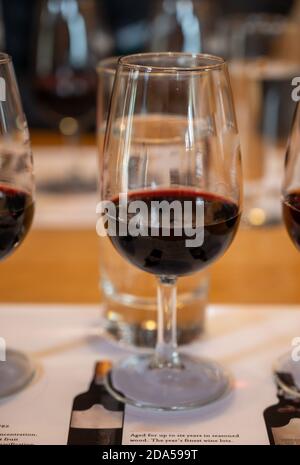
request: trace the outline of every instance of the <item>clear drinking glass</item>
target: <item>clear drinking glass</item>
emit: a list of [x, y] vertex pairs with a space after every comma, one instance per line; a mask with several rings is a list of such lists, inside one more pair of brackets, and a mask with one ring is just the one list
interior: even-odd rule
[[[230, 377], [218, 363], [178, 353], [176, 334], [176, 288], [177, 278], [202, 270], [226, 251], [232, 241], [239, 225], [242, 187], [239, 142], [228, 72], [224, 59], [207, 55], [176, 53], [135, 54], [120, 59], [114, 86], [105, 140], [100, 179], [102, 204], [106, 209], [103, 215], [110, 240], [118, 252], [135, 266], [158, 277], [158, 338], [154, 355], [136, 355], [126, 359], [112, 369], [106, 381], [107, 387], [113, 395], [122, 401], [141, 407], [169, 410], [188, 409], [212, 402], [226, 393], [230, 386]], [[137, 204], [142, 206], [136, 217], [132, 215], [132, 210]], [[186, 238], [192, 234], [197, 243], [191, 243]], [[138, 231], [132, 231], [131, 227], [135, 220]], [[168, 215], [165, 207], [172, 209]]]
[[[34, 211], [34, 189], [33, 162], [29, 136], [26, 119], [23, 111], [12, 62], [10, 56], [0, 52], [0, 259], [2, 260], [15, 251], [25, 237], [31, 225]], [[31, 360], [24, 353], [7, 348], [5, 361], [0, 361], [0, 398], [18, 391], [28, 384], [34, 375], [34, 366]], [[5, 333], [0, 336], [5, 338]]]
[[[157, 338], [156, 307], [156, 278], [132, 265], [117, 252], [107, 237], [100, 237], [100, 285], [102, 293], [103, 315], [103, 324], [108, 335], [118, 341], [143, 347], [154, 347]], [[209, 273], [205, 270], [181, 279], [178, 285], [177, 308], [178, 315], [177, 334], [179, 344], [187, 344], [197, 338], [203, 331], [205, 316], [205, 309], [208, 297], [209, 281]], [[118, 61], [119, 57], [112, 57], [101, 61], [98, 66], [97, 142], [100, 156], [103, 157], [103, 147], [109, 107]], [[166, 151], [172, 142], [171, 138], [170, 143], [165, 145]]]
[[[300, 251], [300, 107], [298, 102], [295, 114], [290, 138], [287, 151], [285, 166], [285, 174], [282, 193], [282, 209], [284, 222], [289, 235], [296, 248]], [[283, 354], [276, 362], [274, 368], [276, 379], [280, 387], [289, 395], [300, 399], [300, 362], [298, 359], [298, 353], [297, 344], [299, 347], [298, 334], [295, 334], [295, 343], [287, 354]]]

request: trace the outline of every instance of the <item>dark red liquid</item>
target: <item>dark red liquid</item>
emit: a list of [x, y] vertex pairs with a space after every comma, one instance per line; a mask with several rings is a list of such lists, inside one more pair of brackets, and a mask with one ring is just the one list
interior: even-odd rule
[[1, 260], [11, 253], [24, 239], [30, 227], [33, 218], [34, 206], [31, 196], [24, 192], [16, 190], [12, 188], [4, 186], [0, 186], [0, 258]]
[[[117, 219], [116, 225], [117, 235], [110, 238], [116, 249], [131, 263], [143, 270], [157, 275], [176, 276], [181, 276], [196, 272], [211, 264], [214, 260], [223, 255], [231, 243], [236, 233], [240, 218], [240, 213], [237, 205], [229, 200], [211, 194], [199, 192], [188, 189], [168, 189], [164, 190], [136, 192], [128, 196], [128, 206], [132, 201], [143, 200], [151, 211], [150, 204], [152, 200], [159, 201], [167, 200], [169, 202], [176, 200], [183, 204], [186, 200], [193, 204], [193, 215], [196, 211], [196, 200], [204, 201], [204, 240], [202, 246], [190, 247], [185, 244], [189, 238], [182, 227], [180, 236], [174, 234], [171, 223], [171, 233], [169, 237], [163, 236], [159, 223], [158, 233], [156, 237], [151, 236], [150, 229], [148, 235], [135, 237], [129, 234], [122, 236], [118, 233], [120, 223]], [[119, 212], [119, 199], [114, 201]]]
[[300, 191], [288, 194], [285, 198], [283, 202], [283, 215], [285, 224], [289, 235], [297, 248], [300, 250]]

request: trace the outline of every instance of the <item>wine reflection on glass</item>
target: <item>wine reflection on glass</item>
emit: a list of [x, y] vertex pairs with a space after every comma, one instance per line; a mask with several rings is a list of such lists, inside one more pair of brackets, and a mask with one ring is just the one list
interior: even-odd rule
[[[156, 276], [158, 284], [158, 339], [154, 355], [135, 355], [121, 362], [111, 370], [106, 381], [107, 387], [114, 396], [123, 402], [142, 407], [166, 410], [189, 409], [212, 402], [224, 395], [231, 388], [231, 377], [217, 362], [178, 353], [176, 337], [176, 287], [177, 279], [203, 269], [223, 255], [230, 245], [236, 233], [240, 219], [242, 186], [239, 140], [227, 66], [223, 59], [208, 55], [177, 53], [151, 53], [128, 56], [120, 59], [114, 85], [101, 165], [101, 200], [115, 206], [104, 216], [109, 237], [116, 250], [131, 263], [140, 269]], [[136, 217], [133, 213], [137, 204], [143, 205]], [[181, 217], [176, 215], [174, 205], [183, 213]], [[198, 223], [198, 211], [202, 212], [202, 222]], [[186, 204], [190, 215], [184, 215]], [[132, 223], [137, 227], [137, 232], [131, 229]], [[161, 210], [162, 204], [170, 208]], [[168, 234], [164, 234], [167, 221]], [[177, 141], [170, 146], [170, 140]], [[199, 242], [190, 242], [199, 238]]]

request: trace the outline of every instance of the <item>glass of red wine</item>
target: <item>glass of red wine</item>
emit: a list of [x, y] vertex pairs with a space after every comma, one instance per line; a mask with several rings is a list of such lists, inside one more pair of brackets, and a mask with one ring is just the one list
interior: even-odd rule
[[[27, 234], [32, 222], [34, 211], [34, 188], [33, 161], [27, 124], [23, 110], [11, 58], [4, 53], [0, 53], [0, 260], [4, 259], [14, 252], [23, 241]], [[34, 373], [34, 366], [30, 359], [27, 355], [15, 350], [7, 349], [5, 355], [5, 361], [0, 361], [0, 398], [18, 391], [28, 384]], [[0, 335], [5, 338], [5, 333]]]
[[237, 231], [240, 219], [242, 182], [239, 140], [227, 66], [223, 59], [208, 55], [181, 53], [152, 53], [127, 56], [120, 59], [115, 80], [101, 164], [101, 209], [103, 224], [113, 245], [122, 256], [135, 266], [158, 277], [158, 318], [157, 323], [158, 339], [154, 355], [134, 355], [124, 360], [112, 369], [106, 380], [108, 390], [121, 401], [141, 407], [166, 410], [188, 409], [207, 404], [223, 396], [231, 387], [230, 375], [216, 362], [178, 353], [176, 338], [176, 279], [204, 269], [222, 256], [230, 245]]
[[102, 3], [94, 0], [40, 0], [37, 4], [35, 50], [31, 85], [37, 113], [40, 123], [57, 130], [63, 136], [62, 140], [69, 149], [69, 171], [62, 179], [50, 178], [38, 187], [42, 190], [48, 192], [75, 192], [94, 191], [96, 187], [96, 178], [91, 175], [86, 177], [83, 173], [84, 158], [78, 147], [81, 135], [92, 127], [95, 117], [97, 81], [96, 66], [98, 59], [110, 53], [113, 45], [113, 40], [105, 25], [103, 7]]
[[[296, 109], [292, 129], [288, 146], [285, 164], [285, 172], [282, 195], [282, 210], [284, 222], [290, 238], [300, 252], [300, 107], [298, 103]], [[274, 371], [276, 379], [281, 388], [288, 394], [295, 397], [300, 398], [300, 362], [298, 359], [298, 353], [294, 355], [293, 349], [298, 347], [294, 346], [291, 351], [281, 356], [275, 364]], [[296, 337], [295, 341], [299, 344]]]

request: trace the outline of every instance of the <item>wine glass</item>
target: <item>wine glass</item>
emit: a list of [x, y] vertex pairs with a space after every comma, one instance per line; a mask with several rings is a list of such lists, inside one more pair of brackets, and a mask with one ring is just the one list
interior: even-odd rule
[[87, 191], [95, 189], [95, 179], [86, 179], [82, 173], [81, 162], [84, 161], [78, 148], [78, 142], [82, 133], [93, 125], [95, 117], [97, 83], [96, 64], [99, 58], [110, 52], [113, 45], [113, 41], [103, 21], [102, 4], [93, 0], [42, 0], [38, 1], [37, 30], [32, 86], [37, 110], [43, 123], [58, 130], [63, 137], [64, 143], [70, 147], [70, 173], [65, 176], [62, 182], [50, 179], [40, 187], [47, 191]]
[[[4, 53], [0, 53], [0, 151], [0, 260], [4, 259], [16, 250], [27, 234], [32, 222], [34, 211], [34, 189], [33, 162], [29, 136], [26, 119], [23, 110], [11, 58]], [[0, 363], [0, 398], [20, 390], [32, 379], [34, 372], [34, 366], [31, 360], [21, 352], [9, 349], [6, 352], [6, 360]], [[5, 338], [5, 333], [0, 335]]]
[[217, 362], [178, 353], [176, 337], [176, 279], [203, 269], [223, 255], [233, 240], [240, 220], [242, 180], [238, 134], [227, 67], [223, 59], [209, 55], [182, 53], [151, 53], [133, 55], [120, 58], [113, 91], [101, 165], [101, 200], [98, 211], [111, 241], [118, 252], [137, 268], [157, 276], [158, 336], [155, 355], [135, 355], [126, 359], [112, 369], [106, 380], [107, 389], [119, 400], [141, 407], [168, 410], [189, 409], [212, 402], [225, 394], [231, 387], [231, 377]]
[[[285, 172], [282, 195], [282, 206], [284, 222], [289, 235], [296, 248], [300, 251], [300, 106], [297, 104], [290, 138], [288, 146], [285, 164]], [[279, 386], [283, 389], [285, 393], [294, 397], [300, 398], [300, 363], [298, 358], [293, 357], [293, 349], [286, 354], [283, 354], [276, 362], [274, 368], [274, 373]]]

